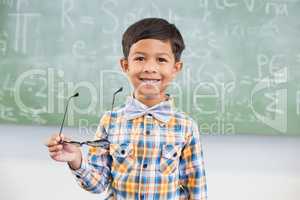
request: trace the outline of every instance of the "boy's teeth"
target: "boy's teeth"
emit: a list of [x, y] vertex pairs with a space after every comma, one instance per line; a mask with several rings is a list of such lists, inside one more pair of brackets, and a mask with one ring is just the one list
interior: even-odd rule
[[143, 82], [148, 83], [155, 83], [159, 81], [157, 80], [142, 80]]

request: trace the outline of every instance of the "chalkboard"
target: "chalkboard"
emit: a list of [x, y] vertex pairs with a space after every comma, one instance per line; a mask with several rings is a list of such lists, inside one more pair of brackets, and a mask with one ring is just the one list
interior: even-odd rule
[[168, 92], [173, 95], [179, 109], [191, 115], [197, 122], [202, 134], [223, 134], [300, 135], [300, 39], [300, 0], [199, 0], [179, 1], [98, 0], [81, 1], [77, 0], [55, 0], [49, 1], [27, 0], [0, 0], [0, 123], [47, 125], [58, 125], [62, 118], [67, 98], [76, 92], [80, 91], [80, 97], [71, 101], [66, 125], [86, 129], [96, 126], [102, 113], [110, 108], [113, 92], [123, 85], [124, 91], [117, 97], [116, 105], [121, 105], [133, 89], [119, 67], [119, 60], [122, 56], [121, 45], [121, 36], [127, 26], [144, 17], [162, 17], [177, 25], [183, 35], [187, 47], [182, 58], [184, 65], [182, 72], [171, 86]]

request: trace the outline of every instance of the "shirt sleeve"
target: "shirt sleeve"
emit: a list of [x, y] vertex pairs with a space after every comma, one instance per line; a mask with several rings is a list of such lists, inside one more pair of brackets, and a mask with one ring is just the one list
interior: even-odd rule
[[[109, 154], [108, 150], [101, 148], [97, 147], [89, 147], [88, 154], [86, 157], [82, 151], [82, 160], [81, 167], [76, 170], [71, 169], [71, 171], [75, 176], [76, 180], [82, 188], [93, 193], [106, 193], [109, 197], [111, 194], [110, 188], [111, 176], [111, 166], [112, 160]], [[109, 115], [105, 114], [101, 119], [96, 134], [95, 139], [106, 138], [105, 124], [108, 124], [107, 121], [109, 119]]]
[[192, 127], [190, 132], [187, 137], [187, 141], [182, 151], [182, 153], [179, 168], [179, 173], [181, 194], [181, 199], [198, 200], [207, 200], [207, 190], [206, 177], [205, 173], [202, 146], [200, 143], [200, 137], [197, 125], [193, 120], [192, 123]]

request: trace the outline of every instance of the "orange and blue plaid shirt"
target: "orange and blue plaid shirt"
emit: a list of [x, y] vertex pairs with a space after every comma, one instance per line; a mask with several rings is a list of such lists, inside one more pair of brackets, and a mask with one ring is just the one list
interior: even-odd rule
[[89, 148], [88, 156], [83, 159], [80, 169], [72, 171], [75, 175], [77, 181], [82, 188], [94, 193], [101, 193], [106, 191], [107, 195], [106, 199], [110, 199], [125, 200], [129, 199], [152, 200], [164, 199], [175, 200], [180, 199], [207, 200], [207, 189], [203, 158], [203, 152], [201, 147], [198, 128], [196, 123], [184, 113], [176, 111], [171, 98], [152, 107], [148, 107], [132, 97], [128, 97], [127, 103], [122, 107], [111, 112], [105, 113], [101, 119], [96, 134], [96, 139], [106, 138], [110, 141], [110, 146], [109, 150], [102, 149], [94, 147]]

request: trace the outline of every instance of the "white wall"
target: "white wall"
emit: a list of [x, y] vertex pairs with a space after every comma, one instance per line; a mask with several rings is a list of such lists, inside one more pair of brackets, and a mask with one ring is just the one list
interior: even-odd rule
[[[251, 200], [300, 200], [300, 137], [258, 136], [202, 136], [202, 141], [205, 155], [209, 197], [210, 200]], [[96, 200], [101, 199], [101, 195], [91, 194], [81, 189], [74, 180], [66, 165], [52, 161], [48, 156], [46, 147], [43, 144], [47, 137], [54, 132], [58, 131], [58, 127], [40, 127], [0, 125], [0, 200], [33, 200], [37, 199], [50, 200], [73, 199]], [[76, 129], [65, 129], [66, 134], [76, 132]]]

